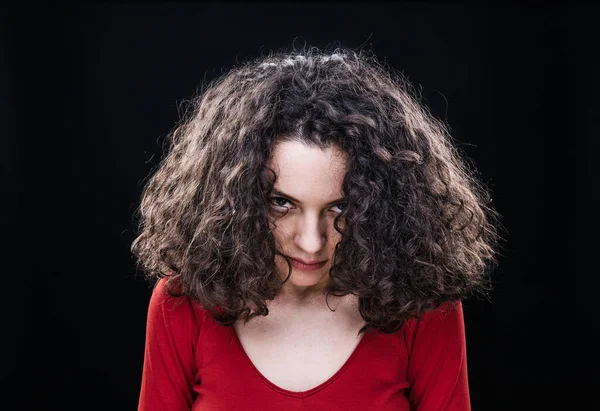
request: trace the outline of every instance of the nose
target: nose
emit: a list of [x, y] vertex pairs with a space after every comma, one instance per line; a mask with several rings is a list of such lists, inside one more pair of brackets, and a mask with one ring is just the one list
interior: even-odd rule
[[307, 214], [305, 218], [300, 219], [296, 228], [296, 234], [294, 239], [296, 246], [304, 252], [308, 258], [308, 256], [316, 256], [325, 247], [327, 240], [327, 233], [326, 222], [321, 220], [318, 215], [309, 215]]

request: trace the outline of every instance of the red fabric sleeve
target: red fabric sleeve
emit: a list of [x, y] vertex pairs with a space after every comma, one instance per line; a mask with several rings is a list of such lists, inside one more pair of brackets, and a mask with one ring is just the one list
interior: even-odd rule
[[193, 393], [192, 389], [196, 373], [194, 357], [195, 333], [194, 313], [186, 297], [174, 298], [167, 295], [165, 288], [166, 279], [162, 278], [155, 287], [151, 296], [148, 309], [143, 369], [138, 411], [189, 411], [193, 403]]
[[413, 411], [471, 411], [470, 402], [467, 371], [466, 342], [462, 304], [458, 302], [454, 305], [450, 303], [443, 304], [439, 309], [425, 313], [421, 320], [410, 320], [407, 324], [407, 342], [410, 352], [407, 378], [411, 386], [409, 394], [409, 400]]

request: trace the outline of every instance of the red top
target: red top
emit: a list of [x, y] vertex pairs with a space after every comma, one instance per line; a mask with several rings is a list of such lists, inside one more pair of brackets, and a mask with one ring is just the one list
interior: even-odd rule
[[436, 310], [426, 313], [420, 321], [410, 319], [398, 332], [386, 334], [373, 330], [367, 331], [343, 366], [325, 382], [307, 391], [295, 392], [280, 388], [265, 378], [252, 363], [242, 347], [234, 328], [215, 324], [209, 312], [187, 298], [176, 299], [168, 296], [164, 290], [165, 278], [157, 283], [149, 303], [143, 369], [138, 411], [209, 411], [260, 410], [319, 410], [470, 411], [463, 312], [460, 301], [454, 308], [447, 304]]

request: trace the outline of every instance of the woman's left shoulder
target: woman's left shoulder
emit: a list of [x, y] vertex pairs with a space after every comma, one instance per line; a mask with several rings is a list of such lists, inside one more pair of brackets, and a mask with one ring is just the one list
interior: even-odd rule
[[405, 325], [407, 334], [413, 337], [420, 336], [455, 337], [462, 339], [464, 335], [464, 320], [463, 305], [461, 300], [455, 301], [448, 301], [441, 304], [435, 309], [431, 309], [422, 314], [419, 318], [415, 318], [407, 321]]
[[463, 319], [463, 306], [460, 300], [454, 301], [448, 301], [441, 303], [438, 307], [429, 310], [425, 312], [422, 316], [419, 321], [428, 323], [435, 322], [444, 322], [455, 321]]

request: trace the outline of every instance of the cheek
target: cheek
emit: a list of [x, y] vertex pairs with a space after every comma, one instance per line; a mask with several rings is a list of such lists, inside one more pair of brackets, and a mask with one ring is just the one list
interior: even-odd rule
[[331, 250], [334, 250], [336, 246], [342, 239], [341, 235], [336, 231], [334, 231], [336, 232], [329, 237], [328, 246]]
[[[338, 222], [338, 225], [341, 230], [344, 230], [346, 225], [345, 222], [345, 218], [340, 218]], [[335, 233], [341, 236], [341, 234], [339, 234], [337, 230], [336, 231], [334, 226], [333, 231], [334, 229]], [[332, 225], [333, 227], [333, 223], [332, 221]]]
[[277, 247], [281, 252], [281, 247], [285, 247], [285, 244], [289, 241], [290, 235], [290, 230], [285, 223], [280, 220], [277, 223], [275, 227], [274, 223], [271, 227], [271, 232], [274, 238]]

